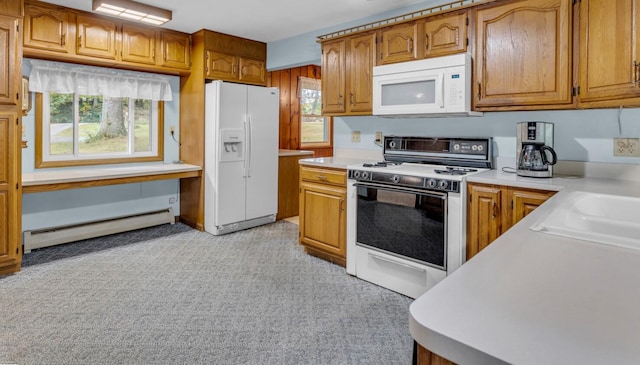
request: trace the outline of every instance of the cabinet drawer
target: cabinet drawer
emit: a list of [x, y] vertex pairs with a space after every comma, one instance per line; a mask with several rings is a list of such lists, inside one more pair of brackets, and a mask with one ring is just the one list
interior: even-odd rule
[[346, 185], [346, 177], [347, 173], [345, 169], [345, 171], [334, 170], [330, 170], [301, 166], [300, 173], [301, 179], [307, 181], [326, 183], [341, 185]]

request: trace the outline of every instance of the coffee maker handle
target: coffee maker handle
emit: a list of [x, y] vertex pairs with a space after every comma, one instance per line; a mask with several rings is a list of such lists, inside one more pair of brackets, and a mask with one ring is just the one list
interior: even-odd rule
[[[557, 163], [557, 155], [553, 148], [545, 145], [541, 147], [541, 148], [543, 163], [546, 164], [553, 165]], [[548, 151], [551, 155], [553, 160], [549, 161], [546, 155], [545, 151]]]

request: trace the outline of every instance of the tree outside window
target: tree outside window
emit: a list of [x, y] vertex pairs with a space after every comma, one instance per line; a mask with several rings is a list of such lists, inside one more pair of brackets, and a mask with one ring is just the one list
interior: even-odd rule
[[126, 159], [146, 156], [157, 155], [157, 135], [159, 120], [159, 103], [149, 100], [124, 97], [110, 97], [56, 93], [43, 93], [42, 98], [42, 132], [43, 148], [42, 161], [64, 161], [89, 159], [94, 160], [120, 158]]

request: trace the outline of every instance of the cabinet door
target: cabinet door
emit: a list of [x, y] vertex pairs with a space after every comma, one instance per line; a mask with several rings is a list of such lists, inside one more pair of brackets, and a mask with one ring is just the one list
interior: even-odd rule
[[571, 88], [571, 0], [526, 0], [477, 11], [476, 32], [476, 53], [474, 73], [477, 82], [475, 100], [475, 106], [516, 106], [568, 104], [572, 103]]
[[348, 111], [355, 113], [370, 113], [372, 110], [372, 76], [375, 54], [375, 34], [369, 34], [348, 39], [347, 59], [346, 63], [348, 78], [349, 99]]
[[322, 108], [323, 114], [342, 113], [346, 112], [346, 106], [344, 98], [346, 91], [345, 68], [345, 40], [329, 42], [322, 45]]
[[469, 199], [467, 225], [467, 260], [472, 257], [491, 243], [502, 233], [502, 201], [503, 191], [497, 186], [473, 184], [469, 183], [468, 188]]
[[579, 62], [580, 92], [579, 97], [580, 101], [590, 101], [618, 99], [640, 95], [640, 70], [638, 53], [640, 52], [640, 38], [638, 32], [640, 22], [639, 0], [590, 0], [580, 2], [580, 55]]
[[427, 57], [441, 56], [456, 53], [465, 52], [467, 47], [467, 12], [435, 19], [427, 18], [424, 24], [423, 40], [424, 44], [424, 56]]
[[19, 127], [19, 120], [16, 113], [4, 112], [0, 111], [0, 161], [3, 161], [0, 165], [0, 274], [18, 271], [21, 259], [20, 248], [19, 235], [21, 215], [19, 209], [19, 201], [18, 197], [20, 196], [18, 185], [19, 157], [19, 151], [17, 147], [19, 137], [16, 132]]
[[303, 182], [300, 187], [300, 216], [299, 220], [300, 238], [301, 243], [312, 247], [316, 249], [342, 258], [346, 258], [346, 247], [345, 243], [346, 237], [346, 217], [345, 213], [346, 199], [346, 192], [344, 188], [341, 188], [318, 184], [311, 184]]
[[140, 27], [128, 24], [123, 24], [122, 29], [122, 52], [121, 57], [122, 61], [153, 65], [156, 63], [155, 57], [156, 39], [156, 31], [152, 29], [144, 27]]
[[23, 43], [24, 47], [52, 51], [69, 54], [73, 54], [74, 49], [75, 29], [73, 22], [73, 15], [63, 9], [29, 4], [25, 4], [24, 30]]
[[115, 22], [108, 20], [78, 15], [77, 18], [77, 26], [76, 53], [80, 55], [110, 59], [116, 59], [116, 40], [117, 26]]
[[264, 85], [266, 82], [266, 69], [264, 61], [255, 60], [239, 57], [239, 68], [238, 79], [244, 83], [259, 84]]
[[11, 105], [17, 105], [18, 101], [18, 89], [17, 91], [18, 79], [17, 69], [20, 57], [19, 52], [19, 47], [17, 33], [19, 23], [17, 18], [5, 16], [0, 16], [0, 50], [3, 50], [0, 54], [0, 71], [4, 77], [0, 81], [0, 104]]
[[556, 193], [554, 192], [531, 190], [525, 190], [513, 189], [510, 194], [512, 203], [511, 217], [509, 226], [504, 228], [504, 231], [514, 225]]
[[214, 51], [206, 51], [207, 67], [206, 65], [205, 75], [207, 78], [214, 79], [233, 80], [237, 80], [237, 67], [238, 59], [236, 56]]
[[23, 17], [23, 0], [0, 0], [0, 14], [4, 15], [8, 15], [18, 17]]
[[418, 37], [418, 27], [417, 23], [410, 23], [391, 27], [382, 31], [382, 50], [381, 63], [385, 64], [401, 62], [414, 60], [418, 58], [417, 52], [418, 48], [416, 44]]
[[163, 31], [161, 34], [161, 41], [162, 57], [160, 66], [170, 67], [184, 69], [189, 69], [191, 66], [191, 62], [190, 58], [191, 54], [191, 46], [190, 35], [186, 34]]

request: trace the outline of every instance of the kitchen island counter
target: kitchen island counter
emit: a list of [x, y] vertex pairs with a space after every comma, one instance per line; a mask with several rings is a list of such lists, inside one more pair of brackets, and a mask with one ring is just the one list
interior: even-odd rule
[[587, 241], [561, 237], [534, 231], [529, 228], [563, 203], [565, 197], [573, 191], [582, 191], [640, 197], [640, 182], [634, 180], [565, 177], [527, 181], [512, 177], [497, 178], [498, 170], [484, 174], [477, 174], [468, 180], [497, 184], [511, 179], [511, 184], [532, 183], [518, 186], [539, 188], [545, 184], [548, 190], [560, 190], [557, 194], [531, 213], [440, 283], [413, 302], [410, 308], [410, 332], [419, 344], [440, 356], [460, 364], [489, 364], [504, 363], [527, 364], [640, 364], [640, 292], [637, 288], [640, 281], [640, 251]]

